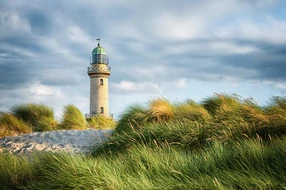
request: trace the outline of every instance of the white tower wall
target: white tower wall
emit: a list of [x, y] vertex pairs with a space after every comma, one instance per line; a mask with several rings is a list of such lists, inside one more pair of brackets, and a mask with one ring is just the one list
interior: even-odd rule
[[90, 114], [93, 115], [101, 114], [107, 116], [109, 115], [108, 104], [108, 78], [105, 76], [91, 76], [90, 81]]

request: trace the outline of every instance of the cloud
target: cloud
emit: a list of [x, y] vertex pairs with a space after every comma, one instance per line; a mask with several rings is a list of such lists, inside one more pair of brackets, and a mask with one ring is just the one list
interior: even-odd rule
[[32, 83], [30, 87], [29, 88], [29, 92], [37, 96], [48, 96], [63, 97], [61, 90], [57, 89], [56, 89], [53, 87], [41, 84], [39, 83], [41, 82], [37, 81], [33, 83]]
[[262, 42], [278, 44], [286, 44], [286, 38], [284, 34], [286, 30], [286, 21], [277, 19], [272, 16], [262, 16], [262, 18], [256, 19], [250, 18], [236, 19], [232, 22], [226, 25], [218, 27], [212, 30], [216, 36], [222, 39], [235, 39], [242, 40], [240, 39], [258, 42]]
[[57, 106], [57, 111], [63, 103], [77, 102], [83, 110], [88, 108], [89, 84], [89, 78], [86, 72], [92, 50], [96, 45], [96, 38], [102, 38], [102, 44], [110, 58], [110, 64], [112, 71], [110, 78], [110, 92], [119, 96], [129, 94], [135, 99], [141, 94], [163, 94], [171, 90], [175, 93], [179, 90], [182, 94], [189, 86], [190, 81], [217, 82], [228, 83], [233, 86], [239, 83], [255, 82], [272, 86], [275, 90], [283, 91], [285, 85], [286, 39], [286, 17], [282, 13], [285, 2], [276, 0], [248, 1], [230, 0], [216, 1], [208, 0], [203, 2], [182, 0], [176, 1], [134, 1], [128, 0], [98, 1], [84, 0], [80, 2], [72, 0], [68, 2], [61, 0], [51, 3], [47, 1], [31, 3], [26, 0], [17, 2], [7, 1], [1, 2], [0, 13], [0, 107], [6, 107], [22, 101], [43, 101]]
[[0, 12], [0, 27], [1, 25], [0, 32], [0, 37], [3, 38], [12, 34], [19, 33], [26, 34], [24, 33], [28, 33], [32, 30], [31, 29], [29, 22], [25, 19], [20, 17], [20, 15], [16, 12], [12, 12], [2, 11], [4, 12]]
[[160, 89], [156, 83], [147, 83], [149, 82], [142, 83], [138, 83], [127, 81], [122, 81], [119, 83], [111, 83], [110, 86], [111, 90], [115, 92], [116, 93], [139, 93], [137, 92], [148, 93], [156, 92], [160, 91]]

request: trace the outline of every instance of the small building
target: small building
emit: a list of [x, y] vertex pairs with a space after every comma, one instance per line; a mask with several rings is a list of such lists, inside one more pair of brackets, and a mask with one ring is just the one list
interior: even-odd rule
[[94, 48], [92, 52], [92, 56], [90, 59], [90, 65], [87, 72], [90, 78], [90, 112], [88, 116], [90, 117], [98, 115], [102, 115], [108, 117], [112, 117], [112, 114], [109, 114], [108, 103], [108, 79], [110, 75], [111, 71], [111, 69], [108, 64], [109, 64], [109, 60], [103, 47], [102, 48], [99, 41], [97, 47]]

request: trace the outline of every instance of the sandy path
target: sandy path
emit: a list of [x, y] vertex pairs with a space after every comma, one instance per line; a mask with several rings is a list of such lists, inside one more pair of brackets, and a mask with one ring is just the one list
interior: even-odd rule
[[49, 151], [54, 152], [59, 151], [76, 152], [76, 153], [88, 151], [91, 146], [98, 145], [107, 140], [107, 137], [114, 131], [110, 130], [98, 130], [90, 129], [88, 130], [62, 130], [43, 132], [38, 132], [21, 135], [17, 136], [7, 137], [0, 138], [0, 152], [6, 150], [12, 153], [27, 153], [35, 150], [42, 151]]

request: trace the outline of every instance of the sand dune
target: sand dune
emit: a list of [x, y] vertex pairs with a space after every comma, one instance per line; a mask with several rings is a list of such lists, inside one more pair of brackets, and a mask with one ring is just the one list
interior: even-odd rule
[[32, 133], [16, 136], [0, 138], [0, 152], [3, 152], [5, 150], [12, 153], [28, 153], [36, 150], [39, 151], [49, 151], [53, 152], [62, 151], [79, 153], [88, 151], [92, 146], [98, 145], [107, 140], [107, 137], [112, 134], [113, 130], [98, 130], [91, 129], [87, 130], [60, 130], [44, 132], [38, 132]]

